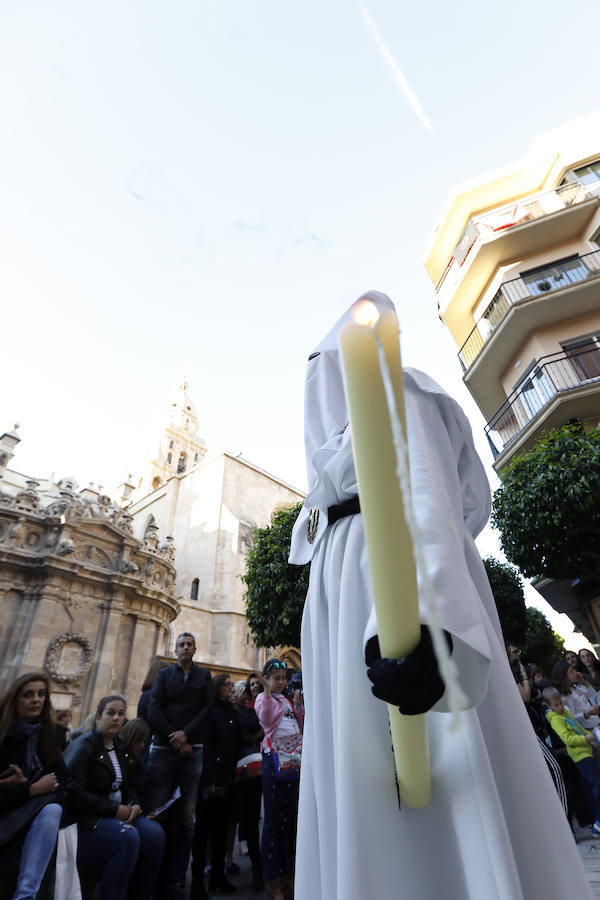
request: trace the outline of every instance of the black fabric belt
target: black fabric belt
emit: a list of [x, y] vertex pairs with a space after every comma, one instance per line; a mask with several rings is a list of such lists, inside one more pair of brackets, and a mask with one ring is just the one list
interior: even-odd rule
[[339, 519], [360, 513], [360, 504], [358, 496], [354, 496], [340, 504], [328, 507], [328, 524], [330, 525]]

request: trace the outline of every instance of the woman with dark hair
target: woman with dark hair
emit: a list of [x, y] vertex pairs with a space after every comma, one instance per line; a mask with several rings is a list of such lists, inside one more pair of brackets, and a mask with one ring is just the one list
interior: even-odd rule
[[54, 715], [51, 704], [49, 679], [45, 673], [36, 672], [23, 675], [12, 684], [0, 701], [0, 871], [18, 870], [17, 888], [12, 900], [37, 897], [56, 845], [62, 814], [61, 798], [57, 791], [66, 781], [66, 773], [61, 760]]
[[279, 749], [299, 741], [304, 726], [304, 711], [300, 691], [296, 691], [292, 702], [284, 693], [286, 686], [286, 663], [274, 657], [266, 661], [260, 680], [264, 690], [255, 700], [255, 712], [266, 735], [261, 743], [264, 810], [264, 821], [261, 845], [261, 855], [268, 900], [291, 900], [293, 894], [294, 866], [298, 804], [299, 772], [295, 778], [283, 779], [275, 764], [274, 753], [282, 754]]
[[592, 651], [586, 648], [582, 648], [579, 652], [578, 657], [578, 663], [576, 667], [577, 671], [580, 672], [590, 686], [597, 692], [600, 688], [600, 661]]
[[148, 721], [148, 707], [152, 686], [157, 675], [160, 670], [169, 666], [169, 662], [157, 656], [148, 670], [141, 688], [142, 692], [138, 701], [137, 716]]
[[233, 691], [233, 682], [229, 674], [218, 674], [213, 680], [215, 699], [211, 710], [209, 722], [209, 735], [205, 749], [202, 779], [199, 791], [193, 849], [191, 900], [203, 900], [207, 896], [204, 881], [205, 857], [209, 836], [211, 840], [211, 872], [209, 880], [209, 890], [214, 893], [223, 894], [235, 891], [236, 887], [228, 881], [225, 875], [225, 859], [228, 827], [233, 811], [233, 788], [237, 761], [240, 755], [241, 733], [238, 714], [232, 703]]
[[129, 755], [129, 769], [132, 783], [138, 796], [142, 797], [144, 769], [143, 764], [146, 747], [150, 737], [151, 731], [149, 724], [142, 718], [135, 718], [129, 720], [124, 724], [119, 733], [119, 738], [124, 744]]
[[563, 654], [563, 661], [569, 665], [575, 668], [578, 664], [578, 656], [576, 652], [571, 650], [566, 649]]
[[248, 705], [253, 709], [256, 698], [263, 690], [263, 688], [258, 675], [254, 672], [246, 679], [246, 688], [249, 700], [248, 701]]
[[586, 691], [580, 686], [581, 674], [576, 671], [574, 667], [565, 662], [556, 662], [552, 670], [552, 680], [555, 686], [559, 691], [565, 704], [581, 725], [590, 730], [600, 724], [600, 709], [598, 705], [593, 705]]
[[111, 900], [122, 895], [130, 884], [128, 896], [132, 900], [151, 900], [155, 895], [157, 876], [164, 850], [164, 833], [160, 825], [144, 818], [129, 771], [129, 753], [118, 735], [125, 718], [125, 700], [117, 694], [101, 698], [98, 704], [94, 729], [80, 736], [67, 747], [63, 758], [71, 775], [70, 793], [71, 809], [77, 818], [79, 835], [78, 862], [90, 868], [102, 867], [99, 900]]

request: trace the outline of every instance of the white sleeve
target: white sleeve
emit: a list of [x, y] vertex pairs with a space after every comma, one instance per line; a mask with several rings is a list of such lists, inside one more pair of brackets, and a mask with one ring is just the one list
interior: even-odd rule
[[[460, 457], [467, 443], [463, 425], [454, 413], [451, 398], [439, 398], [412, 385], [407, 381], [405, 394], [412, 494], [415, 515], [422, 534], [425, 560], [434, 589], [440, 623], [452, 636], [454, 645], [453, 656], [458, 668], [460, 684], [467, 698], [467, 708], [477, 705], [486, 695], [488, 671], [491, 657], [488, 635], [492, 629], [480, 592], [490, 589], [485, 576], [480, 579], [477, 564], [484, 570], [465, 522], [463, 502], [464, 481], [459, 474], [461, 467]], [[374, 610], [365, 633], [365, 641], [377, 631]], [[420, 616], [423, 623], [428, 623], [429, 613], [421, 601]], [[446, 711], [444, 696], [435, 707], [434, 711]], [[489, 487], [487, 497], [482, 493], [480, 503], [489, 505]], [[423, 575], [418, 573], [420, 584]]]

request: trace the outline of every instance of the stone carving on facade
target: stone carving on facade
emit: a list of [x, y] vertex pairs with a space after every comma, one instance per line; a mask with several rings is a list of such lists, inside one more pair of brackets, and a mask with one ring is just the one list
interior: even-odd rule
[[27, 488], [17, 493], [14, 499], [14, 508], [20, 510], [28, 512], [37, 512], [40, 502], [40, 496], [37, 490], [39, 483], [33, 480], [26, 481]]
[[58, 545], [56, 549], [56, 553], [60, 556], [64, 556], [69, 555], [73, 553], [75, 549], [75, 545], [73, 541], [69, 539], [63, 539]]
[[49, 504], [43, 511], [47, 519], [61, 519], [69, 508], [70, 501], [64, 497]]
[[110, 520], [116, 527], [132, 535], [133, 535], [133, 516], [118, 508], [114, 508], [110, 516]]
[[158, 525], [151, 523], [146, 528], [143, 543], [144, 550], [151, 553], [156, 554], [160, 551], [160, 543], [158, 537]]
[[21, 547], [25, 538], [26, 526], [26, 520], [24, 517], [20, 517], [17, 521], [13, 523], [9, 530], [9, 539], [11, 542], [13, 547]]
[[[68, 694], [83, 715], [93, 709], [99, 697], [116, 689], [133, 698], [153, 655], [164, 650], [163, 639], [180, 610], [175, 594], [174, 541], [159, 536], [155, 521], [143, 540], [134, 534], [132, 515], [114, 504], [107, 495], [88, 488], [86, 493], [75, 493], [75, 480], [34, 482], [10, 471], [11, 481], [3, 479], [0, 507], [0, 694], [19, 672], [43, 668], [51, 675], [60, 704]], [[125, 665], [123, 654], [134, 633], [140, 653]]]
[[91, 643], [84, 635], [74, 632], [60, 634], [49, 643], [44, 662], [44, 668], [50, 674], [54, 681], [61, 683], [71, 683], [85, 675], [92, 665], [93, 651]]
[[160, 548], [162, 555], [169, 561], [173, 562], [175, 554], [174, 539], [171, 535], [168, 535], [165, 540], [165, 542]]
[[73, 554], [73, 558], [84, 560], [89, 564], [97, 566], [104, 569], [112, 570], [116, 567], [108, 554], [103, 550], [93, 545], [76, 545]]

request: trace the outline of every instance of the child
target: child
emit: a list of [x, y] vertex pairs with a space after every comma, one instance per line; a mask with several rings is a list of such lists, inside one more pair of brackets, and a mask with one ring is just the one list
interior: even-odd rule
[[564, 743], [570, 757], [576, 765], [581, 775], [590, 791], [595, 820], [592, 826], [593, 833], [600, 834], [600, 772], [593, 757], [593, 752], [590, 745], [595, 739], [593, 734], [585, 729], [575, 718], [572, 712], [566, 707], [559, 691], [555, 688], [546, 688], [543, 692], [543, 698], [549, 707], [546, 717], [550, 725]]

